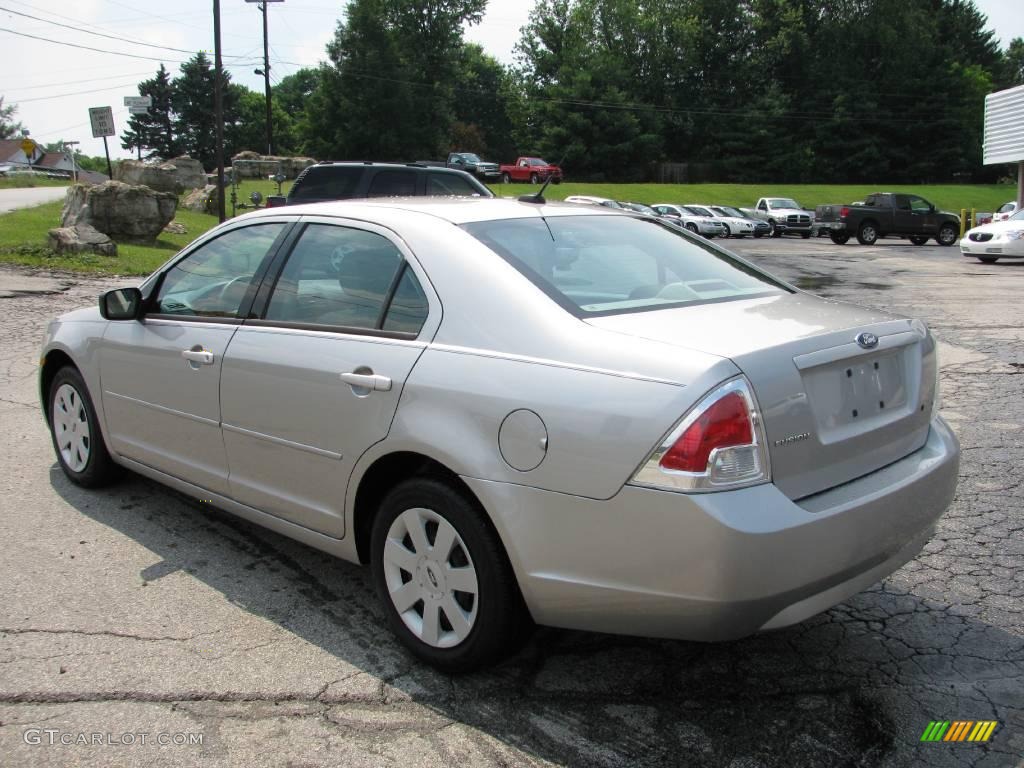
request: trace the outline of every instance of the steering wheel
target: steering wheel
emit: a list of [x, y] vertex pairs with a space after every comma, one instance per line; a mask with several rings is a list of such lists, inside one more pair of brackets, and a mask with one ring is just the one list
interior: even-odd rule
[[[246, 275], [241, 275], [230, 280], [220, 289], [218, 296], [218, 301], [224, 303], [228, 303], [231, 291], [236, 286], [243, 285], [248, 286], [252, 276]], [[239, 296], [239, 304], [241, 298]]]
[[329, 257], [329, 263], [331, 267], [336, 273], [340, 273], [342, 263], [347, 255], [353, 250], [350, 246], [343, 244], [334, 247]]

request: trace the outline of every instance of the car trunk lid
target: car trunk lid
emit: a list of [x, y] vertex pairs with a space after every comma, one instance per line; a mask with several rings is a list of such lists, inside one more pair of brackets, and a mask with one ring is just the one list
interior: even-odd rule
[[652, 339], [730, 358], [750, 381], [763, 417], [774, 483], [791, 498], [797, 499], [843, 484], [894, 462], [921, 447], [927, 439], [934, 389], [935, 355], [933, 342], [920, 324], [869, 309], [824, 300], [805, 294], [795, 294], [593, 318], [586, 322], [611, 331]]

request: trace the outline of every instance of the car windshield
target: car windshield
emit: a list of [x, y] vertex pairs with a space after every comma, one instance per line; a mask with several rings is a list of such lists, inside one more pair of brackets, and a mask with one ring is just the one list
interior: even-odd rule
[[528, 164], [532, 166], [545, 166], [549, 165], [545, 160], [538, 158], [528, 158]]
[[692, 215], [699, 216], [707, 216], [707, 214], [703, 212], [698, 208], [691, 206], [682, 206], [683, 211]]
[[734, 208], [722, 206], [717, 206], [712, 209], [721, 215], [726, 216], [740, 218], [745, 218], [741, 212]]
[[565, 309], [580, 317], [638, 311], [784, 293], [788, 289], [754, 268], [657, 220], [622, 216], [558, 216], [477, 222], [464, 224], [463, 228], [511, 264]]
[[480, 159], [478, 155], [470, 153], [464, 153], [460, 156], [466, 161], [470, 163], [479, 163]]
[[1008, 220], [1020, 221], [1024, 221], [1024, 209], [1023, 209], [1010, 216]]
[[800, 207], [793, 199], [780, 198], [770, 199], [771, 206], [775, 208], [785, 208], [800, 209]]
[[713, 218], [716, 215], [702, 206], [688, 206], [693, 212], [699, 215]]

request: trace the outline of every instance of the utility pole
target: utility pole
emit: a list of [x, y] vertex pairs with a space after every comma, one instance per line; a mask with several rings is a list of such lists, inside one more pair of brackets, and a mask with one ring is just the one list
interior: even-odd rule
[[223, 77], [222, 60], [220, 18], [220, 0], [213, 0], [215, 61], [215, 134], [215, 153], [217, 165], [217, 206], [219, 221], [223, 223], [226, 219], [225, 206], [224, 180], [223, 113], [223, 104], [222, 81]]
[[266, 122], [266, 142], [268, 155], [273, 155], [272, 102], [269, 54], [268, 19], [268, 2], [283, 2], [283, 0], [246, 0], [246, 2], [258, 2], [258, 6], [262, 13], [264, 57], [264, 68], [254, 70], [255, 74], [264, 76], [265, 84]]

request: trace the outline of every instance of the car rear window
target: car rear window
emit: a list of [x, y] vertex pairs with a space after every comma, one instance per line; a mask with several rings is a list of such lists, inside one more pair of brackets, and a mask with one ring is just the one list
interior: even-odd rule
[[621, 313], [774, 294], [789, 291], [780, 283], [733, 257], [696, 241], [658, 220], [611, 216], [567, 216], [475, 222], [463, 225], [464, 229], [510, 263], [566, 309], [579, 316]]
[[289, 195], [289, 201], [329, 200], [350, 198], [354, 196], [355, 191], [364, 169], [359, 166], [340, 167], [324, 166], [311, 166], [296, 182]]

